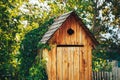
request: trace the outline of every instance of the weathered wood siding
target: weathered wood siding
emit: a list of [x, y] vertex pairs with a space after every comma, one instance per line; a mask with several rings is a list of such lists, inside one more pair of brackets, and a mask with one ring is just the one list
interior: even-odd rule
[[[65, 22], [63, 24], [54, 34], [49, 41], [50, 46], [51, 44], [51, 49], [52, 50], [48, 51], [45, 49], [43, 52], [44, 57], [46, 57], [47, 63], [47, 71], [49, 80], [90, 80], [92, 79], [91, 74], [92, 76], [92, 56], [91, 52], [93, 43], [92, 42], [90, 38], [86, 33], [85, 30], [80, 26], [82, 26], [79, 21], [75, 16], [76, 15], [71, 15], [73, 16], [69, 16]], [[69, 35], [67, 32], [67, 30], [70, 28], [74, 30], [74, 34], [73, 35]], [[61, 47], [57, 45], [59, 45], [73, 45], [71, 46], [63, 46]], [[76, 45], [78, 45], [85, 45], [82, 47]]]
[[79, 55], [80, 49], [79, 47], [57, 47], [57, 68], [56, 66], [57, 70], [57, 80], [80, 80], [80, 67], [83, 67], [81, 66], [80, 65], [80, 60], [83, 60], [81, 59], [80, 58], [80, 53]]

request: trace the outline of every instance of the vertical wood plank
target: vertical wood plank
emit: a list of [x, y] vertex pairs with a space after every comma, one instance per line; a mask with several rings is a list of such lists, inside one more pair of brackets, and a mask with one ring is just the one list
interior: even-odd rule
[[92, 80], [94, 80], [94, 72], [92, 72]]
[[61, 54], [63, 55], [63, 66], [62, 64], [63, 68], [63, 80], [68, 80], [68, 69], [69, 71], [68, 66], [68, 48], [65, 48], [64, 46], [63, 51], [65, 53]]
[[51, 77], [51, 52], [47, 52], [49, 51], [46, 49], [44, 49], [43, 52], [44, 53], [43, 56], [45, 58], [47, 58], [47, 63], [46, 64], [47, 68], [48, 80], [52, 80]]
[[88, 51], [87, 38], [85, 34], [85, 40], [86, 38], [85, 42], [84, 53], [85, 65], [85, 80], [89, 80], [89, 76], [88, 78], [89, 74], [89, 68], [88, 70], [89, 66], [89, 62], [88, 55]]
[[88, 54], [87, 52], [88, 56], [88, 73], [89, 71], [88, 75], [89, 73], [88, 77], [89, 79], [87, 80], [92, 80], [92, 50], [91, 52], [92, 49], [90, 45], [89, 46], [87, 49], [88, 49]]
[[83, 76], [84, 78], [83, 70], [84, 66], [83, 68], [83, 54], [81, 50], [81, 48], [79, 48], [80, 54], [80, 59], [79, 57], [80, 61], [80, 66], [79, 64], [80, 70], [80, 74], [79, 75], [81, 80], [84, 80]]
[[69, 57], [69, 80], [74, 80], [73, 73], [73, 65], [74, 67], [73, 60], [73, 53], [74, 49], [73, 48], [69, 48], [70, 53], [68, 57]]
[[74, 31], [74, 34], [70, 35], [71, 39], [71, 43], [69, 43], [73, 45], [76, 44], [76, 33], [77, 35], [76, 30], [76, 24], [74, 16], [71, 16], [70, 22], [71, 26], [70, 25], [71, 29], [75, 30]]
[[[81, 50], [82, 62], [82, 75], [81, 73], [83, 80], [85, 80], [85, 65], [84, 54], [83, 50]], [[83, 49], [83, 48], [82, 47], [82, 49]]]
[[113, 77], [112, 74], [113, 76], [112, 72], [110, 74], [111, 80], [113, 80]]
[[[87, 50], [88, 46], [86, 43], [86, 46], [84, 50], [84, 55], [85, 53], [84, 57], [85, 55], [85, 80], [89, 80], [89, 70], [88, 67], [89, 69], [89, 65], [88, 52], [88, 48]], [[86, 39], [86, 41], [87, 41], [87, 40]]]
[[55, 44], [60, 44], [59, 38], [60, 34], [60, 30], [57, 30], [55, 34], [57, 34], [53, 36], [55, 36], [55, 40], [54, 38], [55, 41]]
[[85, 33], [83, 29], [84, 28], [81, 28], [81, 32], [82, 36], [81, 40], [83, 45], [85, 46], [81, 48], [82, 50], [82, 57], [83, 61], [82, 59], [83, 63], [82, 61], [83, 67], [83, 74], [84, 78], [83, 76], [84, 79], [82, 80], [87, 80], [87, 74], [88, 76], [86, 69], [87, 71], [87, 66], [86, 62], [87, 64], [86, 60], [87, 62], [86, 57], [87, 57], [86, 54], [86, 49], [87, 51], [86, 47], [86, 43], [85, 40], [86, 42]]
[[73, 71], [74, 75], [74, 80], [79, 80], [79, 48], [77, 47], [73, 47], [74, 51], [74, 73]]
[[51, 70], [52, 74], [51, 72], [51, 78], [52, 80], [56, 80], [56, 46], [54, 44], [52, 50], [51, 56], [52, 54], [51, 59]]
[[120, 80], [120, 75], [119, 77], [120, 73], [120, 66], [118, 69], [118, 80]]
[[82, 25], [79, 25], [78, 21], [76, 24], [76, 36], [77, 34], [76, 39], [76, 44], [83, 44], [82, 41], [82, 34], [81, 29], [82, 31], [81, 26]]
[[[85, 80], [85, 65], [84, 52], [84, 47], [82, 47], [80, 51], [81, 53], [81, 67], [82, 71], [81, 69], [82, 74], [80, 75], [82, 75], [82, 79]], [[84, 40], [84, 35], [82, 27], [80, 30], [81, 35], [80, 33], [80, 43], [82, 43], [85, 47]]]
[[[84, 69], [83, 58], [83, 53], [82, 49], [84, 49], [80, 47], [79, 50], [80, 54], [79, 52], [80, 56], [80, 74], [79, 75], [81, 80], [84, 80], [84, 71], [83, 67]], [[80, 44], [84, 45], [82, 40], [84, 39], [81, 37], [83, 37], [82, 33], [82, 29], [80, 24], [79, 23], [78, 21], [77, 24], [77, 40], [78, 44]]]
[[57, 80], [62, 80], [62, 48], [61, 47], [57, 47]]
[[69, 30], [71, 26], [70, 21], [70, 17], [69, 17], [66, 22], [64, 26], [67, 26], [63, 28], [64, 30], [64, 35], [65, 33], [64, 39], [65, 37], [65, 43], [63, 44], [69, 45], [70, 43], [70, 36], [67, 32], [68, 28]]
[[59, 33], [59, 38], [58, 38], [60, 42], [60, 44], [64, 44], [65, 40], [64, 41], [64, 36], [65, 36], [63, 28], [61, 27], [59, 31], [60, 35]]

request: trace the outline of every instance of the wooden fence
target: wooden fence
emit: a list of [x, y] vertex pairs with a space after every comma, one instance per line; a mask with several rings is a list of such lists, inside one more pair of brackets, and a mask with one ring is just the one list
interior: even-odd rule
[[116, 71], [108, 72], [103, 71], [99, 72], [92, 72], [92, 80], [120, 80], [120, 70]]
[[120, 79], [118, 79], [117, 75], [115, 75], [111, 72], [94, 72], [92, 73], [93, 77], [92, 75], [92, 80], [120, 80]]
[[120, 63], [118, 66], [118, 62], [119, 64], [120, 62], [116, 61], [109, 62], [112, 64], [112, 71], [111, 72], [101, 71], [102, 72], [98, 71], [100, 72], [94, 72], [93, 70], [92, 75], [92, 80], [120, 80]]

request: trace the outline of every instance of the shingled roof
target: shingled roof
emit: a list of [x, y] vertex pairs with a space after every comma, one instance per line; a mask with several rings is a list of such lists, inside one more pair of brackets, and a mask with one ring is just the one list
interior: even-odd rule
[[76, 14], [76, 15], [82, 23], [84, 29], [88, 34], [91, 38], [94, 43], [97, 44], [99, 43], [97, 41], [91, 32], [89, 30], [84, 24], [82, 21], [75, 12], [76, 11], [71, 11], [69, 12], [64, 14], [60, 16], [56, 19], [55, 18], [55, 22], [50, 26], [49, 30], [45, 33], [40, 42], [45, 44], [45, 43], [49, 42], [48, 41], [52, 36], [60, 27], [65, 21], [72, 13]]

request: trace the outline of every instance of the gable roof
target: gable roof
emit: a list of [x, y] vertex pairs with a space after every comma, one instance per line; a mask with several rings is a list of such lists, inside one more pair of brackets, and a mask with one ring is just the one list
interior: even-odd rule
[[84, 24], [82, 21], [75, 12], [76, 11], [71, 11], [69, 12], [64, 14], [57, 18], [54, 23], [50, 26], [49, 30], [45, 33], [40, 42], [45, 44], [45, 43], [49, 42], [48, 41], [52, 36], [60, 27], [71, 14], [75, 14], [79, 19], [79, 22], [83, 23], [82, 24], [83, 29], [84, 29], [92, 40], [95, 44], [96, 45], [99, 43], [97, 41], [91, 32], [89, 30]]

